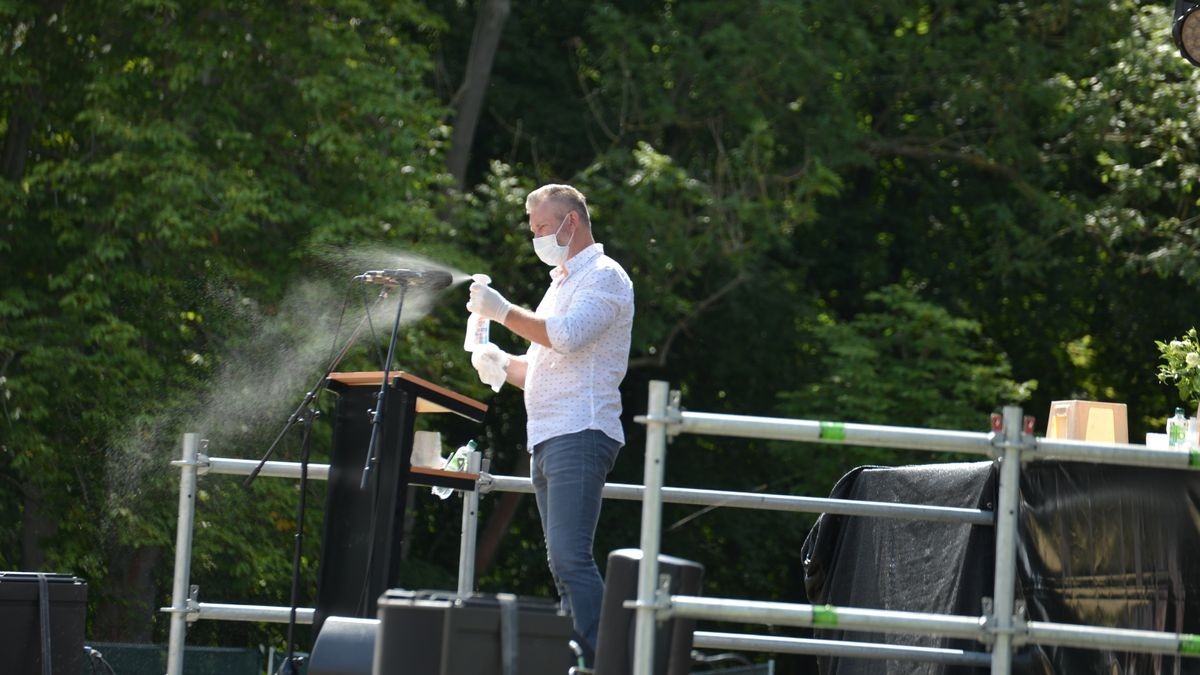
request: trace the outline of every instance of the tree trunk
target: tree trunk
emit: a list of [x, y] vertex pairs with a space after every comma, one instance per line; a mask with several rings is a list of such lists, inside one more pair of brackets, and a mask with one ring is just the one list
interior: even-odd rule
[[104, 585], [111, 591], [107, 597], [102, 596], [97, 604], [93, 639], [100, 641], [114, 641], [140, 643], [150, 643], [153, 639], [154, 616], [165, 616], [158, 613], [154, 572], [162, 556], [163, 547], [151, 546], [132, 549], [124, 549], [112, 557], [112, 565]]
[[33, 127], [32, 121], [26, 116], [19, 113], [14, 113], [9, 116], [7, 132], [0, 147], [0, 177], [13, 182], [19, 182], [24, 174], [30, 139]]
[[21, 524], [21, 552], [20, 563], [22, 571], [39, 572], [52, 572], [57, 570], [43, 570], [46, 561], [44, 543], [58, 531], [56, 521], [44, 503], [41, 486], [32, 481], [27, 483], [24, 489], [23, 508]]
[[45, 61], [63, 47], [57, 27], [51, 27], [51, 17], [61, 15], [65, 3], [61, 0], [41, 3], [40, 11], [30, 24], [23, 49], [33, 55], [32, 61], [37, 72], [35, 81], [22, 87], [19, 103], [7, 112], [7, 130], [0, 144], [0, 179], [19, 182], [24, 176], [33, 130], [39, 119], [46, 94], [43, 88]]
[[504, 26], [511, 9], [511, 0], [482, 0], [470, 48], [463, 82], [451, 103], [455, 110], [455, 120], [447, 164], [459, 191], [464, 188], [468, 161], [473, 140], [480, 116], [494, 61]]

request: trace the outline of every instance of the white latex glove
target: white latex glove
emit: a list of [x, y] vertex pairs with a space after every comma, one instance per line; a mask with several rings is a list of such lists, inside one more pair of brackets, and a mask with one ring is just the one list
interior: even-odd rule
[[506, 380], [506, 371], [510, 359], [510, 355], [501, 350], [494, 343], [486, 343], [472, 353], [471, 360], [473, 366], [477, 371], [482, 382], [490, 386], [492, 390], [498, 392]]
[[467, 310], [480, 315], [488, 319], [502, 324], [510, 311], [512, 304], [497, 291], [489, 286], [478, 282], [473, 282], [469, 288], [470, 292], [470, 299], [466, 306]]

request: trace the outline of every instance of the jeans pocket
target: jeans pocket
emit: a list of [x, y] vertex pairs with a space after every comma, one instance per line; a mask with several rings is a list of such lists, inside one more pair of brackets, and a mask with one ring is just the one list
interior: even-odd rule
[[598, 431], [593, 431], [594, 435], [594, 457], [596, 461], [596, 468], [601, 476], [604, 477], [608, 475], [614, 467], [616, 458], [620, 448], [620, 444], [602, 432]]

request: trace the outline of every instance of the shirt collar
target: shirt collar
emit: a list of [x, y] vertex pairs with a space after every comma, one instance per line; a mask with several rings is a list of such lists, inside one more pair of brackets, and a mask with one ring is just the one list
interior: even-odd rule
[[563, 263], [551, 269], [550, 275], [553, 280], [558, 281], [567, 277], [573, 272], [579, 271], [593, 260], [603, 254], [604, 251], [602, 243], [593, 243]]

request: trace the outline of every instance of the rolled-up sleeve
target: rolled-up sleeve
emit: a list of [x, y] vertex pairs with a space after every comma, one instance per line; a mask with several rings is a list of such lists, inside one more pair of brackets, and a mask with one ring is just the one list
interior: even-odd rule
[[597, 339], [607, 327], [617, 320], [623, 310], [630, 302], [631, 291], [618, 275], [606, 270], [597, 270], [593, 273], [603, 276], [594, 286], [576, 291], [566, 312], [562, 315], [546, 318], [546, 329], [552, 348], [561, 353], [570, 353], [586, 347]]

